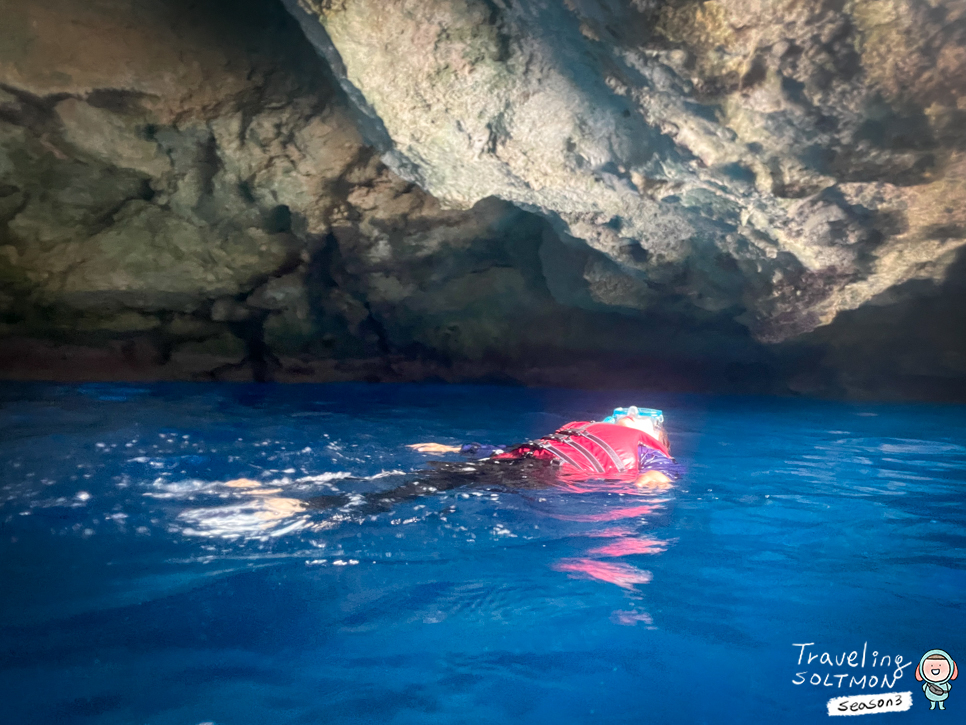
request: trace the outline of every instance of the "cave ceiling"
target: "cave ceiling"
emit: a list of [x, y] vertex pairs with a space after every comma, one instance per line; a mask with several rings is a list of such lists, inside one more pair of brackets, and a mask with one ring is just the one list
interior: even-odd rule
[[497, 379], [574, 384], [574, 364], [594, 383], [618, 369], [621, 384], [687, 386], [687, 377], [768, 392], [881, 395], [959, 396], [966, 373], [963, 277], [966, 230], [966, 4], [955, 0], [856, 0], [849, 2], [638, 0], [289, 0], [120, 2], [6, 0], [0, 38], [0, 332], [10, 353], [0, 361], [10, 375], [71, 376], [56, 359], [72, 356], [78, 376], [225, 379]]

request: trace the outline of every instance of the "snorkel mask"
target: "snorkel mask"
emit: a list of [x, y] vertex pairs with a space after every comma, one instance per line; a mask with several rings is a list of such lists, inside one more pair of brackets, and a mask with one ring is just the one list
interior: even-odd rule
[[661, 410], [646, 408], [639, 408], [635, 405], [625, 408], [615, 408], [611, 416], [604, 419], [603, 423], [617, 424], [621, 418], [631, 418], [631, 426], [663, 442], [668, 441], [664, 426], [664, 416]]

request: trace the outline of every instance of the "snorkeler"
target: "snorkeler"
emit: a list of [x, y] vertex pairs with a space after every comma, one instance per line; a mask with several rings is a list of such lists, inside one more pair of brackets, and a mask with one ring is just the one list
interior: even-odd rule
[[541, 438], [505, 448], [475, 444], [452, 446], [435, 443], [410, 444], [409, 448], [426, 453], [460, 453], [478, 458], [470, 462], [432, 462], [429, 469], [407, 474], [414, 479], [390, 490], [353, 497], [342, 495], [313, 497], [305, 503], [310, 508], [333, 508], [351, 503], [357, 512], [365, 514], [388, 510], [400, 502], [465, 486], [517, 489], [540, 489], [570, 482], [591, 482], [595, 480], [621, 480], [641, 488], [660, 490], [669, 488], [684, 473], [684, 468], [671, 457], [662, 411], [633, 407], [617, 409], [603, 421], [572, 422]]
[[459, 453], [491, 461], [530, 459], [545, 462], [554, 466], [558, 474], [566, 479], [636, 475], [633, 482], [639, 487], [666, 488], [683, 473], [683, 468], [671, 457], [662, 411], [632, 406], [628, 408], [618, 408], [602, 422], [571, 422], [554, 432], [539, 439], [507, 448], [472, 443], [461, 446], [451, 446], [435, 443], [412, 444], [408, 447], [424, 453]]
[[390, 510], [401, 502], [467, 486], [512, 490], [549, 488], [563, 484], [591, 484], [595, 481], [620, 481], [640, 488], [655, 491], [667, 489], [684, 474], [684, 467], [672, 459], [662, 411], [632, 406], [615, 409], [612, 415], [599, 422], [572, 422], [541, 438], [508, 447], [488, 446], [475, 443], [458, 446], [430, 443], [409, 444], [410, 448], [425, 453], [461, 453], [477, 460], [460, 462], [446, 461], [430, 462], [429, 468], [405, 474], [407, 482], [388, 490], [363, 494], [321, 495], [304, 500], [277, 498], [277, 489], [263, 489], [256, 483], [245, 479], [229, 482], [229, 486], [244, 487], [253, 496], [263, 500], [266, 511], [259, 513], [268, 520], [287, 517], [294, 511], [309, 509], [326, 509], [351, 506], [357, 514], [368, 515]]

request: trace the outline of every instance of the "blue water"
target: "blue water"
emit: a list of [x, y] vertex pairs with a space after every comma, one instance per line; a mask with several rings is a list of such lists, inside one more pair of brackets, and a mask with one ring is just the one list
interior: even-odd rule
[[[852, 404], [794, 400], [546, 391], [496, 387], [423, 386], [0, 385], [0, 719], [4, 723], [165, 724], [330, 723], [809, 723], [824, 720], [829, 697], [912, 690], [911, 711], [876, 715], [872, 722], [964, 722], [966, 679], [954, 684], [945, 713], [931, 712], [913, 673], [922, 653], [939, 646], [966, 665], [963, 606], [966, 589], [966, 408], [951, 406]], [[390, 511], [362, 514], [358, 506], [306, 511], [297, 501], [337, 493], [361, 494], [396, 487], [429, 459], [402, 446], [415, 442], [510, 442], [541, 435], [571, 420], [600, 417], [617, 404], [664, 408], [675, 454], [690, 473], [671, 491], [555, 488], [468, 487], [402, 502]], [[807, 663], [808, 652], [840, 658], [853, 651], [866, 656], [865, 668]], [[889, 686], [851, 686], [840, 675], [889, 677]], [[892, 683], [898, 658], [911, 665]]]

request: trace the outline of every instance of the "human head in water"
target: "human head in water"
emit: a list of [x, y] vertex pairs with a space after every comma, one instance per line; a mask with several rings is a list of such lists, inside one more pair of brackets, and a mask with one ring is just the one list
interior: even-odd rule
[[605, 418], [603, 422], [615, 424], [633, 428], [641, 431], [661, 442], [665, 447], [669, 448], [669, 441], [664, 426], [664, 419], [662, 411], [648, 408], [639, 408], [635, 405], [625, 408], [616, 408], [610, 417]]

